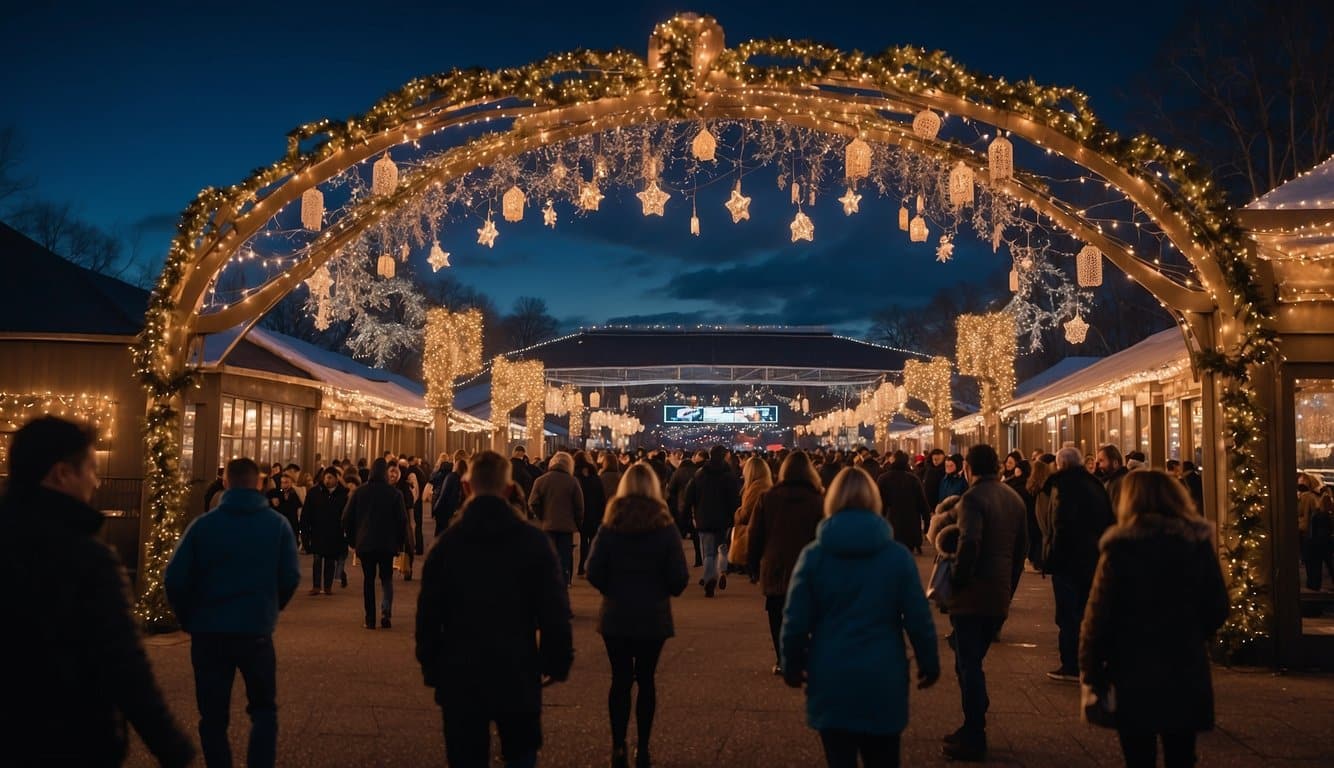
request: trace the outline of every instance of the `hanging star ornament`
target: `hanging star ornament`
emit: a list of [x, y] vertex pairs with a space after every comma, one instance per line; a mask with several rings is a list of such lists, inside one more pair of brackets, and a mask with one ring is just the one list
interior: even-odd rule
[[652, 215], [663, 216], [666, 202], [672, 195], [660, 189], [655, 180], [648, 187], [635, 195], [641, 200], [644, 216]]
[[855, 213], [859, 212], [859, 203], [862, 198], [862, 196], [849, 187], [843, 197], [839, 198], [839, 202], [842, 203], [845, 215], [849, 216]]
[[557, 222], [557, 214], [554, 208], [553, 201], [549, 199], [546, 202], [543, 212], [544, 225], [554, 229]]
[[498, 236], [498, 231], [491, 218], [488, 218], [483, 227], [477, 230], [479, 244], [485, 245], [489, 248], [493, 248], [495, 241]]
[[579, 195], [579, 205], [582, 210], [587, 211], [598, 211], [600, 202], [604, 197], [596, 183], [591, 181], [586, 183], [581, 183]]
[[447, 268], [451, 266], [449, 259], [450, 254], [442, 249], [438, 241], [433, 241], [431, 249], [428, 258], [428, 263], [432, 268], [433, 272], [437, 272], [442, 268]]
[[954, 247], [951, 239], [949, 235], [942, 235], [940, 239], [937, 251], [936, 260], [941, 263], [945, 263], [951, 260]]
[[750, 217], [748, 209], [751, 198], [741, 194], [741, 189], [739, 181], [734, 188], [728, 201], [725, 206], [731, 214], [733, 223], [737, 223], [744, 219], [748, 220]]
[[813, 241], [814, 226], [809, 217], [804, 214], [804, 212], [799, 211], [790, 225], [791, 235], [791, 241], [796, 242], [800, 240]]

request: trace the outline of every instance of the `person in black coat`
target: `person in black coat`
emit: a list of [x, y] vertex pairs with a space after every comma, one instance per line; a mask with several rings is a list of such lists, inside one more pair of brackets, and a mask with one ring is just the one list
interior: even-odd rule
[[632, 684], [639, 685], [636, 715], [638, 738], [635, 751], [635, 765], [640, 768], [650, 767], [649, 745], [656, 706], [655, 670], [666, 639], [675, 634], [669, 598], [682, 594], [690, 577], [673, 519], [660, 495], [660, 477], [643, 461], [629, 468], [622, 479], [621, 492], [608, 503], [607, 513], [587, 564], [589, 581], [603, 596], [598, 622], [613, 673], [608, 700], [612, 735], [612, 766], [628, 766], [626, 736], [628, 728]]
[[585, 451], [579, 451], [574, 454], [574, 475], [582, 491], [584, 498], [584, 509], [579, 528], [580, 540], [580, 554], [577, 570], [578, 575], [584, 575], [586, 563], [594, 540], [598, 532], [606, 506], [606, 496], [596, 468], [589, 460]]
[[700, 541], [704, 565], [704, 587], [706, 597], [713, 597], [716, 588], [726, 588], [727, 556], [730, 544], [727, 532], [732, 525], [735, 512], [740, 505], [741, 480], [733, 471], [726, 461], [728, 451], [723, 445], [716, 445], [710, 451], [710, 458], [695, 475], [687, 488], [682, 509], [693, 518]]
[[0, 504], [0, 523], [11, 546], [0, 563], [5, 585], [24, 601], [22, 611], [0, 636], [0, 657], [7, 663], [4, 679], [10, 705], [0, 723], [5, 765], [121, 765], [128, 749], [127, 720], [162, 766], [185, 766], [196, 751], [170, 712], [154, 677], [131, 608], [129, 586], [119, 557], [97, 537], [105, 517], [90, 504], [98, 484], [95, 453], [96, 434], [82, 426], [49, 415], [29, 422], [15, 433], [10, 447], [8, 489]]
[[684, 509], [685, 492], [699, 469], [707, 459], [707, 453], [701, 450], [695, 452], [692, 456], [684, 458], [669, 480], [666, 491], [666, 498], [669, 509], [675, 518], [682, 537], [688, 536], [692, 539], [695, 556], [694, 567], [701, 567], [703, 563], [698, 535], [690, 516]]
[[467, 471], [467, 459], [459, 458], [453, 464], [450, 471], [444, 479], [440, 493], [435, 498], [432, 509], [432, 516], [435, 522], [435, 534], [437, 539], [451, 523], [456, 513], [463, 503], [464, 492], [462, 480]]
[[922, 482], [929, 508], [934, 511], [942, 500], [940, 496], [940, 484], [946, 473], [944, 465], [946, 454], [942, 449], [936, 448], [930, 452], [924, 465], [922, 477]]
[[303, 539], [308, 542], [308, 549], [313, 556], [313, 584], [310, 594], [331, 594], [331, 589], [338, 562], [347, 554], [347, 544], [342, 534], [341, 518], [348, 501], [348, 490], [341, 484], [339, 470], [330, 467], [321, 474], [321, 483], [308, 492], [301, 520]]
[[1077, 681], [1079, 630], [1099, 557], [1099, 541], [1105, 531], [1115, 523], [1110, 499], [1103, 485], [1085, 469], [1082, 455], [1077, 448], [1063, 448], [1057, 455], [1057, 472], [1049, 479], [1051, 531], [1050, 540], [1044, 543], [1044, 570], [1052, 575], [1058, 630], [1058, 644], [1061, 666], [1047, 674], [1054, 680]]
[[393, 559], [404, 547], [409, 526], [406, 505], [402, 493], [387, 481], [388, 467], [384, 459], [377, 459], [372, 468], [369, 481], [350, 495], [341, 520], [346, 541], [353, 547], [362, 563], [364, 576], [363, 593], [366, 629], [375, 629], [375, 581], [377, 574], [383, 591], [380, 626], [385, 629], [391, 628], [393, 592]]
[[1121, 482], [1117, 524], [1101, 536], [1101, 554], [1080, 633], [1079, 666], [1082, 681], [1101, 696], [1113, 689], [1116, 698], [1115, 721], [1127, 766], [1155, 766], [1157, 741], [1161, 738], [1167, 768], [1196, 765], [1195, 733], [1213, 729], [1214, 707], [1208, 648], [1211, 637], [1228, 617], [1229, 603], [1210, 525], [1193, 508], [1186, 489], [1171, 477], [1154, 469], [1128, 473]]
[[901, 543], [910, 550], [921, 553], [923, 523], [929, 523], [931, 513], [922, 484], [909, 470], [909, 456], [901, 450], [892, 454], [887, 469], [880, 475], [877, 484], [884, 508], [884, 514], [890, 522], [895, 540]]
[[293, 487], [292, 477], [286, 473], [280, 473], [277, 479], [277, 487], [267, 491], [266, 495], [272, 508], [288, 520], [294, 534], [298, 536], [298, 542], [304, 550], [308, 549], [307, 543], [304, 537], [299, 535], [301, 531], [299, 520], [303, 503]]
[[496, 722], [506, 763], [531, 766], [542, 741], [540, 718], [543, 680], [565, 681], [573, 660], [571, 617], [567, 590], [551, 540], [504, 499], [511, 481], [509, 462], [501, 455], [487, 450], [475, 456], [468, 473], [473, 496], [426, 556], [418, 602], [415, 650], [425, 684], [435, 690], [435, 700], [442, 710], [447, 761], [454, 766], [489, 766], [489, 723]]

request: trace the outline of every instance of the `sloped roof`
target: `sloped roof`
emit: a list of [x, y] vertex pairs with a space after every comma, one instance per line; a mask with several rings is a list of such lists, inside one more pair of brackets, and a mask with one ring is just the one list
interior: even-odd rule
[[1072, 356], [1063, 359], [1054, 365], [1019, 383], [1016, 388], [1016, 397], [1023, 397], [1048, 385], [1075, 373], [1103, 359], [1095, 356]]
[[0, 262], [5, 266], [5, 279], [10, 288], [0, 306], [0, 333], [79, 334], [121, 336], [136, 336], [142, 327], [150, 293], [137, 287], [79, 266], [46, 249], [10, 226], [0, 223]]
[[1274, 188], [1246, 206], [1247, 210], [1325, 210], [1334, 209], [1334, 155], [1324, 162], [1295, 178]]
[[[405, 377], [362, 364], [344, 355], [274, 331], [256, 327], [251, 329], [225, 360], [219, 359], [240, 329], [206, 337], [204, 348], [205, 365], [214, 366], [224, 363], [231, 366], [251, 368], [289, 375], [294, 375], [272, 364], [274, 360], [300, 378], [307, 378], [335, 389], [375, 398], [405, 409], [420, 420], [429, 421], [429, 413], [426, 409], [423, 385]], [[490, 426], [465, 414], [457, 412], [451, 428], [466, 431], [476, 431]]]
[[773, 330], [683, 330], [635, 329], [593, 329], [578, 332], [525, 350], [524, 357], [542, 360], [548, 369], [617, 368], [673, 366], [721, 366], [756, 367], [771, 366], [895, 371], [902, 370], [908, 353], [822, 331], [777, 329]]
[[1002, 414], [1017, 411], [1040, 411], [1057, 403], [1077, 399], [1082, 395], [1093, 397], [1101, 390], [1138, 381], [1170, 377], [1190, 367], [1190, 357], [1179, 328], [1171, 328], [1155, 334], [1132, 346], [1049, 383], [1013, 400], [1002, 407]]

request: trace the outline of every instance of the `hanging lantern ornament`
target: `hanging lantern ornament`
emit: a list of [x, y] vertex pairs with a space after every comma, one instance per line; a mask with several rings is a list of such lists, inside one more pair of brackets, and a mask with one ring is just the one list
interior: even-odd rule
[[711, 162], [715, 160], [717, 142], [714, 136], [712, 135], [707, 126], [701, 125], [701, 129], [695, 137], [691, 146], [692, 155], [698, 160], [707, 162]]
[[1067, 342], [1073, 345], [1084, 343], [1089, 326], [1078, 313], [1074, 317], [1064, 325], [1065, 335]]
[[949, 194], [951, 205], [957, 209], [967, 205], [972, 205], [974, 201], [974, 175], [971, 168], [959, 161], [951, 171], [949, 178]]
[[601, 396], [599, 392], [595, 390], [589, 394], [589, 407], [593, 409], [597, 409], [601, 407]]
[[388, 279], [394, 278], [396, 271], [396, 265], [395, 260], [389, 253], [383, 253], [379, 258], [377, 264], [377, 273], [381, 278]]
[[899, 229], [906, 232], [909, 230], [910, 222], [910, 214], [905, 201], [901, 206], [898, 216]]
[[845, 147], [845, 175], [848, 180], [853, 181], [869, 176], [872, 157], [872, 151], [869, 145], [860, 138], [855, 138]]
[[801, 200], [800, 193], [800, 185], [794, 180], [791, 186], [791, 203], [795, 205], [799, 205]]
[[803, 396], [801, 402], [801, 410], [803, 414], [808, 414], [810, 409], [810, 402], [807, 397]]
[[988, 147], [988, 166], [990, 179], [993, 183], [1013, 177], [1013, 144], [1007, 139], [998, 135]]
[[373, 164], [372, 183], [372, 195], [383, 196], [392, 194], [397, 189], [399, 178], [398, 169], [387, 151], [381, 158]]
[[692, 203], [692, 215], [690, 221], [690, 234], [694, 236], [700, 236], [700, 223], [693, 201]]
[[1016, 293], [1020, 290], [1020, 284], [1019, 273], [1017, 269], [1012, 268], [1009, 273], [1009, 291]]
[[813, 241], [814, 226], [810, 219], [803, 212], [799, 210], [790, 225], [791, 235], [791, 241], [795, 243], [799, 240]]
[[622, 392], [619, 399], [620, 409], [623, 411], [628, 410], [629, 402], [629, 398], [627, 393]]
[[936, 113], [929, 109], [925, 109], [917, 114], [913, 121], [913, 132], [918, 136], [925, 139], [931, 140], [936, 138], [939, 132], [941, 125], [941, 119]]
[[1103, 283], [1102, 266], [1102, 253], [1095, 245], [1085, 245], [1077, 255], [1077, 282], [1080, 287], [1097, 287]]
[[312, 188], [303, 192], [301, 200], [301, 218], [302, 226], [309, 231], [318, 232], [322, 227], [324, 211], [324, 197], [321, 191], [316, 188]]
[[502, 217], [509, 222], [518, 222], [523, 219], [526, 196], [516, 184], [510, 188], [502, 197]]
[[910, 238], [910, 242], [926, 242], [928, 235], [928, 229], [924, 218], [920, 213], [911, 219], [909, 230]]

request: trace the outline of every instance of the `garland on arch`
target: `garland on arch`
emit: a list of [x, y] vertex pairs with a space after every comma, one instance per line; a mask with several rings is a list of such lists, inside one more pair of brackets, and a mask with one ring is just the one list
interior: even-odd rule
[[[1220, 636], [1229, 650], [1239, 651], [1268, 635], [1269, 598], [1256, 566], [1263, 539], [1263, 512], [1268, 493], [1255, 463], [1255, 428], [1264, 411], [1245, 385], [1253, 368], [1272, 358], [1276, 339], [1267, 297], [1262, 294], [1239, 227], [1208, 171], [1183, 151], [1169, 149], [1147, 135], [1124, 138], [1104, 126], [1089, 109], [1087, 96], [1072, 88], [1041, 86], [1030, 80], [1014, 82], [970, 72], [943, 53], [911, 47], [891, 48], [876, 56], [800, 41], [760, 40], [720, 52], [711, 69], [753, 86], [812, 88], [833, 77], [883, 91], [922, 94], [935, 90], [1019, 115], [1050, 128], [1104, 156], [1154, 189], [1220, 266], [1243, 337], [1236, 350], [1203, 350], [1198, 356], [1199, 367], [1227, 379], [1222, 404], [1230, 451], [1229, 509], [1224, 552], [1231, 564], [1232, 615]], [[690, 117], [698, 89], [708, 84], [694, 69], [695, 26], [693, 21], [680, 16], [661, 25], [660, 71], [650, 72], [643, 58], [625, 51], [564, 53], [519, 68], [455, 70], [409, 82], [358, 117], [340, 122], [326, 119], [306, 124], [289, 133], [285, 157], [231, 187], [204, 189], [184, 212], [133, 352], [136, 370], [151, 399], [144, 435], [149, 451], [147, 480], [150, 521], [145, 588], [137, 613], [151, 629], [173, 624], [160, 583], [160, 568], [180, 532], [185, 485], [179, 474], [179, 447], [175, 433], [180, 417], [169, 404], [193, 382], [194, 371], [170, 371], [174, 350], [168, 331], [176, 309], [174, 296], [203, 242], [278, 183], [344, 149], [401, 126], [416, 113], [438, 102], [446, 107], [482, 100], [512, 99], [537, 105], [559, 106], [627, 96], [654, 85], [664, 99], [668, 117]], [[759, 57], [799, 63], [763, 66], [750, 62]], [[319, 141], [303, 151], [303, 144], [319, 137]]]

